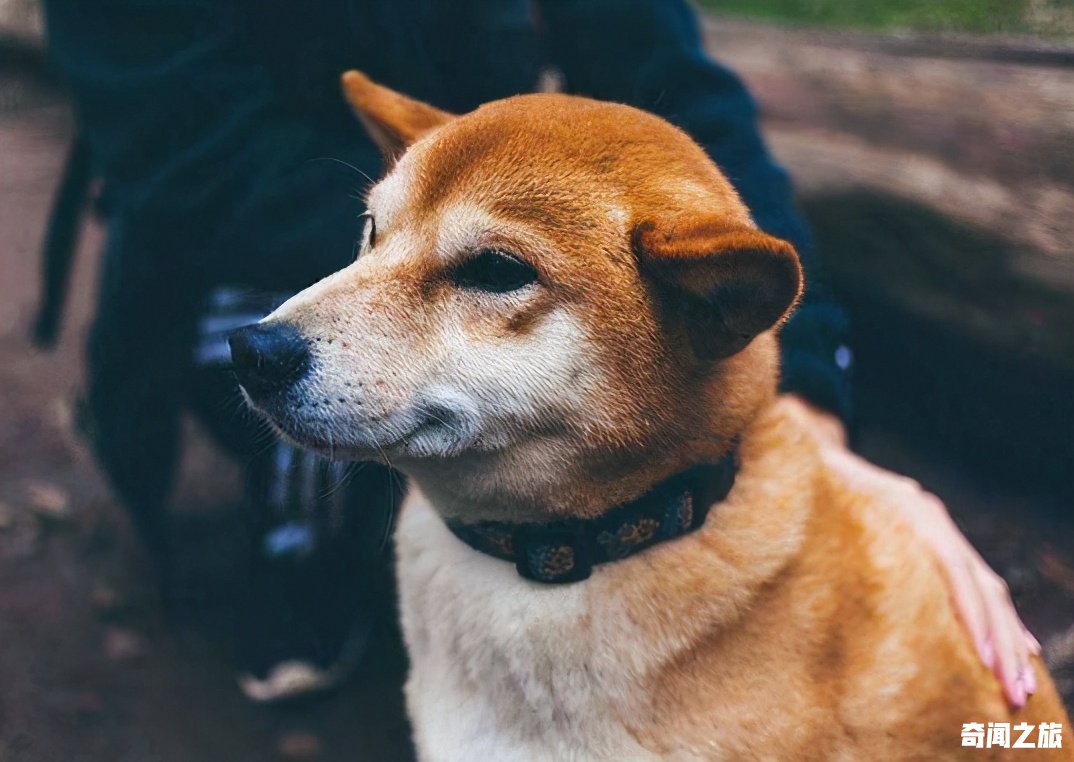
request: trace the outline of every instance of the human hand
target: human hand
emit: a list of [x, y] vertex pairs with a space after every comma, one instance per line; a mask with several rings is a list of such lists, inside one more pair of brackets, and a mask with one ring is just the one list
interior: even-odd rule
[[942, 569], [957, 613], [973, 639], [980, 659], [996, 676], [1011, 707], [1020, 708], [1037, 688], [1029, 657], [1040, 654], [1040, 645], [1019, 618], [1004, 580], [992, 570], [959, 530], [941, 500], [925, 490], [917, 482], [874, 465], [849, 450], [843, 425], [835, 416], [814, 407], [795, 395], [783, 395], [780, 402], [816, 441], [826, 465], [856, 491], [875, 496], [878, 502], [891, 507], [931, 549]]

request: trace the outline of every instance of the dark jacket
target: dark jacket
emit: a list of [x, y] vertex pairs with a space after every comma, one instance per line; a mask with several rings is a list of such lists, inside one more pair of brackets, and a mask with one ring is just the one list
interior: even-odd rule
[[533, 90], [543, 66], [558, 68], [567, 91], [632, 104], [668, 118], [700, 141], [741, 193], [761, 228], [796, 244], [812, 284], [804, 304], [784, 331], [785, 385], [845, 417], [849, 408], [848, 382], [835, 360], [844, 328], [841, 311], [818, 289], [812, 243], [793, 205], [788, 177], [769, 155], [759, 135], [754, 104], [738, 79], [703, 52], [696, 14], [683, 0], [380, 0], [303, 2], [291, 0], [46, 0], [47, 27], [52, 55], [70, 81], [83, 134], [105, 186], [104, 201], [110, 220], [99, 308], [91, 337], [89, 398], [100, 456], [127, 500], [159, 500], [168, 487], [196, 317], [207, 288], [224, 282], [295, 291], [348, 263], [360, 202], [353, 196], [381, 172], [379, 158], [339, 95], [339, 74], [357, 67], [381, 82], [451, 111], [464, 112], [488, 100]]

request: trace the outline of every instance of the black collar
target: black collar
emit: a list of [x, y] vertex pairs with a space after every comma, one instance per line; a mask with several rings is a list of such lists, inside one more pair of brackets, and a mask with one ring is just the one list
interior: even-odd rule
[[658, 484], [637, 500], [614, 507], [602, 516], [592, 519], [573, 519], [544, 523], [521, 524], [489, 521], [470, 524], [455, 520], [447, 520], [447, 526], [461, 540], [476, 550], [515, 564], [521, 577], [544, 583], [556, 584], [580, 581], [589, 577], [593, 566], [621, 559], [659, 543], [687, 534], [702, 525], [712, 505], [724, 499], [732, 488], [738, 465], [736, 448], [717, 463], [695, 466]]

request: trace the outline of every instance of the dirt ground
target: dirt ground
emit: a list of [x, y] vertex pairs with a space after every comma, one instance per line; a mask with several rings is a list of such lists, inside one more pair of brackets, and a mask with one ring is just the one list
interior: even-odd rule
[[[164, 621], [148, 579], [148, 564], [134, 543], [121, 508], [115, 504], [72, 428], [72, 408], [80, 386], [82, 343], [90, 308], [100, 231], [90, 225], [82, 242], [65, 331], [55, 353], [32, 351], [26, 339], [36, 297], [39, 237], [72, 125], [64, 104], [0, 73], [0, 762], [239, 762], [274, 759], [405, 760], [411, 756], [400, 694], [404, 663], [393, 628], [387, 625], [352, 683], [331, 697], [303, 706], [269, 710], [245, 703], [234, 683], [227, 630], [235, 573], [231, 559], [237, 546], [235, 470], [195, 434], [174, 508], [187, 560], [184, 570], [191, 603], [179, 621]], [[979, 548], [1009, 582], [1026, 620], [1055, 658], [1074, 660], [1074, 537], [1054, 500], [1031, 491], [1005, 491], [983, 486], [978, 473], [934, 453], [924, 454], [914, 441], [866, 419], [860, 446], [873, 459], [916, 477], [944, 498]], [[1060, 674], [1068, 703], [1074, 696], [1074, 673]], [[872, 409], [899, 401], [873, 397]]]

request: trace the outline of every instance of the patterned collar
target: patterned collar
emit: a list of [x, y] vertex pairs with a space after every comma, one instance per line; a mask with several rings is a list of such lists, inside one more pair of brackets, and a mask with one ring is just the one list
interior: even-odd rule
[[724, 499], [732, 488], [738, 466], [738, 454], [736, 447], [718, 463], [695, 466], [658, 484], [637, 500], [617, 506], [600, 517], [525, 524], [487, 521], [471, 524], [449, 519], [447, 526], [458, 538], [476, 550], [515, 564], [519, 575], [530, 580], [550, 584], [577, 582], [589, 578], [593, 566], [621, 559], [664, 541], [688, 534], [702, 525], [712, 505]]

